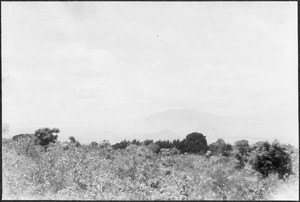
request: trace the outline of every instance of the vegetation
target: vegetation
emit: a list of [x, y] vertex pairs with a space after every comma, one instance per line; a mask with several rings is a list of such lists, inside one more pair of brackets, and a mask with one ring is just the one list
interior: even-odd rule
[[58, 136], [53, 134], [54, 133], [58, 133], [60, 132], [59, 129], [55, 128], [51, 129], [47, 128], [41, 128], [43, 129], [39, 129], [34, 133], [36, 140], [36, 144], [43, 146], [46, 146], [50, 144], [50, 143], [54, 143], [58, 141], [57, 140]]
[[222, 139], [218, 139], [217, 141], [209, 145], [209, 150], [212, 154], [213, 155], [218, 155], [229, 156], [231, 151], [232, 151], [232, 145], [230, 144], [226, 144], [224, 140]]
[[26, 139], [27, 138], [34, 139], [36, 145], [40, 145], [45, 147], [51, 143], [56, 143], [57, 141], [58, 136], [53, 134], [54, 133], [58, 133], [60, 132], [59, 129], [54, 128], [52, 129], [47, 128], [44, 128], [36, 130], [34, 134], [21, 134], [13, 136], [12, 139], [18, 141], [24, 138]]
[[156, 141], [151, 140], [139, 141], [128, 141], [124, 140], [111, 146], [108, 141], [94, 142], [88, 145], [80, 144], [74, 137], [70, 137], [68, 142], [56, 142], [57, 138], [45, 138], [57, 130], [37, 130], [36, 134], [49, 134], [45, 136], [40, 135], [42, 140], [47, 139], [47, 150], [44, 144], [37, 144], [33, 137], [24, 135], [14, 139], [3, 139], [2, 147], [3, 167], [3, 198], [14, 200], [20, 199], [81, 200], [225, 200], [262, 200], [271, 199], [272, 195], [280, 190], [282, 184], [288, 185], [297, 183], [299, 178], [298, 150], [290, 145], [285, 146], [276, 141], [271, 144], [266, 141], [251, 145], [245, 140], [236, 142], [233, 146], [226, 144], [224, 140], [220, 139], [208, 146], [204, 135], [197, 133], [188, 134], [183, 140], [165, 141]]
[[257, 147], [255, 151], [253, 153], [253, 168], [261, 173], [264, 177], [268, 177], [270, 173], [278, 173], [279, 179], [283, 179], [285, 175], [291, 175], [292, 173], [292, 159], [289, 153], [285, 151], [287, 149], [283, 147], [279, 144], [280, 143], [275, 141], [272, 145], [267, 142], [265, 142]]

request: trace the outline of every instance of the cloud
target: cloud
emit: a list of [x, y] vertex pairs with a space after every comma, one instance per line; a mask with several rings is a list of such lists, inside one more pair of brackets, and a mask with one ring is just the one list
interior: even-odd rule
[[117, 58], [108, 50], [104, 49], [88, 49], [83, 45], [79, 43], [71, 43], [59, 48], [54, 51], [54, 56], [61, 64], [66, 70], [69, 74], [81, 76], [103, 76], [109, 72], [114, 72], [118, 64]]
[[64, 124], [98, 122], [108, 122], [108, 118], [132, 117], [173, 108], [185, 107], [224, 114], [229, 113], [243, 113], [278, 107], [289, 109], [295, 109], [297, 97], [297, 24], [296, 7], [291, 9], [271, 8], [253, 5], [239, 6], [235, 4], [204, 4], [200, 3], [186, 4], [179, 3], [173, 4], [135, 4], [90, 3], [4, 3], [2, 26], [3, 49], [2, 68], [7, 79], [3, 93], [4, 117], [11, 121], [35, 124], [49, 121]]

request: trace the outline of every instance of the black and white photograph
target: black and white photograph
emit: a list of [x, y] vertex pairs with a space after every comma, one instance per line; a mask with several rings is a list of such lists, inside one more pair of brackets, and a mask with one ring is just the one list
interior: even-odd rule
[[299, 200], [298, 40], [298, 1], [1, 1], [1, 88], [2, 144], [2, 200], [9, 200], [168, 200], [234, 200], [238, 201], [273, 200]]

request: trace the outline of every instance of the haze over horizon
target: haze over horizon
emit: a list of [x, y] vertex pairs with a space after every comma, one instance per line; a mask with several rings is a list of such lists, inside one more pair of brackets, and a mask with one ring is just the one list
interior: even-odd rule
[[[245, 117], [260, 113], [289, 114], [293, 118], [278, 126], [279, 119], [272, 121], [272, 117], [263, 117], [264, 126], [249, 121], [244, 128], [237, 126], [234, 133], [256, 124], [254, 128], [247, 128], [259, 132], [261, 126], [265, 132], [269, 126], [271, 132], [276, 129], [288, 130], [292, 142], [298, 140], [298, 75], [297, 2], [134, 2], [1, 2], [2, 50], [2, 122], [9, 124], [10, 134], [32, 132], [41, 127], [56, 127], [61, 129], [63, 136], [78, 135], [80, 140], [90, 140], [96, 132], [102, 133], [106, 131], [114, 132], [121, 129], [120, 125], [140, 121], [154, 114], [171, 110], [189, 110], [209, 113], [222, 117]], [[220, 121], [219, 127], [229, 132], [232, 126], [223, 126]], [[106, 139], [118, 139], [117, 135], [111, 132]], [[172, 129], [157, 126], [157, 130]], [[252, 135], [246, 136], [241, 135], [245, 140]], [[173, 125], [167, 119], [166, 124]], [[286, 138], [284, 134], [277, 137]], [[294, 131], [295, 137], [291, 135]]]

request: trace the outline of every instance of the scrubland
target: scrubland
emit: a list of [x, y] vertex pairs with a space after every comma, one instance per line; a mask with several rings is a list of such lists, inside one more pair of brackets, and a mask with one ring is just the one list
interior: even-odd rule
[[20, 199], [27, 200], [31, 199], [44, 200], [48, 199], [55, 200], [252, 200], [283, 199], [299, 199], [290, 197], [298, 197], [287, 192], [299, 190], [299, 172], [298, 152], [291, 152], [293, 174], [280, 179], [276, 173], [272, 173], [267, 177], [263, 177], [261, 173], [254, 170], [248, 162], [241, 168], [237, 159], [232, 156], [210, 156], [191, 154], [163, 154], [154, 152], [146, 145], [131, 145], [123, 149], [114, 150], [111, 146], [101, 147], [80, 146], [70, 145], [67, 150], [62, 143], [51, 144], [46, 148], [36, 145], [29, 139], [24, 139], [20, 141], [7, 140], [3, 139], [2, 148], [2, 155], [3, 199], [16, 200]]

